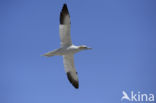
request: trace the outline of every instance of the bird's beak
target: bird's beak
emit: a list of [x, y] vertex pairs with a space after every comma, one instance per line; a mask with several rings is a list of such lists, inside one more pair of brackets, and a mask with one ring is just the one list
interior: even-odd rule
[[87, 47], [87, 49], [91, 49], [93, 48]]

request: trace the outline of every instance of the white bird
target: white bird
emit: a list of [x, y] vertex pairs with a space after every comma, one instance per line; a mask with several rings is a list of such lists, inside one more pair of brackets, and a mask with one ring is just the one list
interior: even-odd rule
[[60, 23], [59, 27], [61, 43], [61, 48], [55, 50], [47, 53], [42, 56], [46, 56], [48, 57], [57, 55], [59, 56], [63, 56], [63, 60], [65, 71], [67, 75], [68, 79], [75, 88], [79, 88], [79, 83], [77, 74], [74, 64], [74, 54], [82, 50], [92, 49], [84, 45], [78, 46], [73, 45], [71, 40], [70, 31], [70, 25], [71, 25], [70, 21], [70, 17], [69, 12], [67, 6], [67, 4], [64, 4], [62, 10], [60, 14]]

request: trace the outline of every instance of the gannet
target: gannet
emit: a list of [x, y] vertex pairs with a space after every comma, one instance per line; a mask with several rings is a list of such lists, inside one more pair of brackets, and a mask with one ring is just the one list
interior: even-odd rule
[[67, 6], [66, 2], [63, 6], [62, 11], [60, 13], [60, 22], [59, 29], [61, 42], [61, 46], [60, 48], [53, 51], [51, 51], [43, 55], [44, 56], [50, 57], [53, 56], [63, 56], [63, 60], [65, 71], [67, 75], [67, 77], [71, 84], [77, 89], [79, 88], [79, 82], [76, 70], [74, 64], [74, 54], [80, 51], [85, 50], [92, 49], [90, 48], [85, 45], [77, 46], [73, 44], [72, 43], [70, 33], [70, 27], [71, 25], [69, 12]]

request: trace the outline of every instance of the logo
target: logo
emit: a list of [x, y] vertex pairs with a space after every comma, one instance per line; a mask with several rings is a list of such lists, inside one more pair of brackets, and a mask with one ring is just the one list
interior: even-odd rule
[[154, 100], [154, 94], [150, 93], [149, 94], [145, 93], [141, 93], [140, 91], [137, 92], [131, 91], [129, 94], [124, 91], [122, 91], [123, 96], [121, 97], [121, 101], [127, 100], [128, 101], [132, 101], [145, 102], [153, 102]]

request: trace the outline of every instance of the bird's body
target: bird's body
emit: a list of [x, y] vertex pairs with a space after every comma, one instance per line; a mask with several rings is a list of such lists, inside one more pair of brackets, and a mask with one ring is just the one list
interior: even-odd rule
[[79, 46], [71, 45], [70, 46], [62, 47], [53, 51], [49, 52], [43, 55], [46, 56], [50, 56], [48, 57], [56, 55], [61, 56], [63, 55], [74, 54], [80, 51]]
[[77, 73], [74, 65], [74, 54], [82, 50], [86, 50], [91, 48], [88, 48], [88, 47], [84, 45], [78, 46], [73, 45], [71, 40], [70, 31], [70, 27], [71, 23], [70, 22], [70, 18], [67, 6], [67, 4], [64, 4], [62, 10], [60, 14], [60, 23], [59, 27], [61, 43], [61, 48], [57, 49], [53, 51], [51, 51], [43, 55], [44, 56], [50, 57], [53, 56], [63, 56], [63, 61], [65, 69], [65, 71], [67, 74], [67, 76], [69, 80], [75, 88], [79, 88], [79, 85]]

